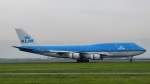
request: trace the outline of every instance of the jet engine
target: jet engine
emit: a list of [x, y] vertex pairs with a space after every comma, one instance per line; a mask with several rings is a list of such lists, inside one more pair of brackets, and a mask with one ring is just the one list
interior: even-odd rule
[[97, 60], [102, 59], [102, 56], [100, 54], [88, 53], [83, 53], [80, 55], [84, 58], [93, 60]]
[[78, 53], [69, 53], [67, 54], [69, 58], [74, 59], [80, 59], [80, 54]]
[[99, 54], [91, 54], [89, 58], [89, 59], [96, 60], [102, 59], [101, 55]]

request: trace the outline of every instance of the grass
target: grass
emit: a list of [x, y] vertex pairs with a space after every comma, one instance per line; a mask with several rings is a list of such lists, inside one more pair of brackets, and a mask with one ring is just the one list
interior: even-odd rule
[[81, 73], [98, 72], [150, 72], [150, 62], [137, 62], [131, 63], [125, 62], [113, 63], [107, 62], [109, 63], [41, 63], [37, 64], [39, 63], [21, 64], [0, 64], [0, 73], [6, 73], [4, 72], [8, 73], [10, 72], [25, 73], [55, 73], [75, 73], [79, 72]]
[[[42, 63], [16, 64], [0, 64], [0, 73], [79, 73], [101, 73], [106, 72], [110, 73], [119, 72], [133, 72], [142, 73], [149, 72], [150, 74], [150, 62], [136, 62], [132, 63], [124, 62], [112, 63], [108, 62], [106, 63]], [[0, 84], [150, 84], [150, 75], [129, 75], [131, 74], [125, 75], [108, 75], [110, 74], [105, 75], [87, 74], [82, 75], [80, 74], [76, 75], [70, 74], [63, 75], [63, 74], [58, 75], [53, 74], [53, 75], [44, 74], [26, 75], [27, 74], [19, 75], [12, 75], [8, 74], [8, 75], [1, 74], [0, 77]]]
[[7, 75], [9, 76], [0, 76], [0, 83], [3, 84], [150, 84], [150, 76], [139, 76], [133, 75], [135, 76], [125, 75], [29, 75], [31, 76], [21, 75], [13, 76]]

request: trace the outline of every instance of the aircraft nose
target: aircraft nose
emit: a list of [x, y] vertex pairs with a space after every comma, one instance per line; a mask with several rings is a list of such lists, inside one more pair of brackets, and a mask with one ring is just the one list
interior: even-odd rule
[[146, 49], [143, 49], [143, 52], [146, 52]]
[[146, 51], [147, 50], [143, 48], [142, 50], [141, 48], [142, 53], [145, 53]]

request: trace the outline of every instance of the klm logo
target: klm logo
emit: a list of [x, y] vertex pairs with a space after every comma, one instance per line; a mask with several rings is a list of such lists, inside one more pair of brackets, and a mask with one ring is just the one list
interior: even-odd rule
[[25, 43], [33, 43], [35, 41], [29, 36], [24, 36], [24, 39], [20, 42]]
[[120, 46], [119, 45], [118, 50], [124, 50], [126, 49], [122, 46]]

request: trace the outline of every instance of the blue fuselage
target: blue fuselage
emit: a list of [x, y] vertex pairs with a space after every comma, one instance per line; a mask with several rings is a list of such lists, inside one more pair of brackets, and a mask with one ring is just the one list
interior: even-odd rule
[[56, 46], [52, 45], [54, 46], [38, 46], [32, 45], [20, 46], [21, 48], [34, 49], [32, 50], [46, 51], [50, 50], [51, 51], [63, 51], [78, 52], [117, 52], [130, 51], [128, 52], [135, 51], [145, 51], [143, 52], [147, 51], [143, 48], [133, 43], [104, 43], [106, 44], [102, 44], [86, 45], [70, 45]]
[[105, 57], [131, 57], [136, 56], [142, 54], [146, 51], [145, 49], [139, 46], [134, 43], [106, 43], [104, 44], [85, 45], [69, 45], [53, 46], [55, 45], [51, 46], [49, 46], [43, 45], [45, 46], [40, 45], [42, 46], [36, 45], [29, 45], [19, 46], [15, 47], [22, 51], [27, 52], [43, 55], [48, 56], [63, 58], [82, 59], [80, 60], [86, 59], [90, 59], [94, 60], [101, 59]]

